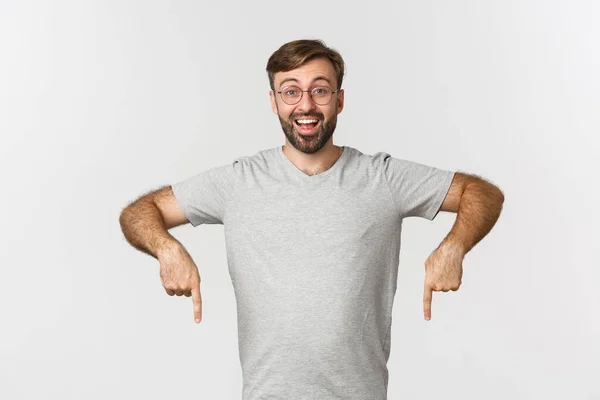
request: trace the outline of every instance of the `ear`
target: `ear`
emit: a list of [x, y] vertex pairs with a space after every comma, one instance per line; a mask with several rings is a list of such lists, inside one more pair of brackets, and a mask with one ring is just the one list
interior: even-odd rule
[[278, 114], [278, 110], [276, 100], [275, 93], [271, 90], [269, 93], [272, 110], [275, 114]]
[[341, 113], [343, 109], [344, 105], [344, 93], [345, 93], [344, 89], [342, 89], [338, 92], [337, 99], [337, 114]]

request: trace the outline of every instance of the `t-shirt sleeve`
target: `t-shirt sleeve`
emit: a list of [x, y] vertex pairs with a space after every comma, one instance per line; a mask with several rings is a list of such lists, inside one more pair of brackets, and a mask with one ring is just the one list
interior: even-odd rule
[[395, 158], [386, 153], [379, 153], [383, 163], [383, 168], [395, 206], [400, 214], [401, 218], [412, 217], [421, 217], [432, 221], [437, 215], [450, 187], [455, 173], [451, 171], [437, 168], [406, 160]]
[[223, 224], [226, 208], [233, 195], [235, 187], [237, 165], [238, 161], [236, 160], [230, 164], [219, 166], [206, 170], [184, 180], [175, 183], [171, 185], [174, 196], [180, 208], [193, 226], [195, 227], [201, 224]]

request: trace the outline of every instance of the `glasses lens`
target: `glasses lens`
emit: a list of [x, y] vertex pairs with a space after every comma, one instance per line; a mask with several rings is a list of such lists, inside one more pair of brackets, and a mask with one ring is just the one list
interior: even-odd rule
[[332, 90], [327, 87], [314, 87], [311, 92], [311, 96], [314, 102], [319, 105], [324, 105], [328, 104], [331, 99], [332, 95]]
[[287, 86], [281, 90], [281, 95], [284, 102], [291, 105], [291, 104], [295, 104], [299, 102], [302, 95], [302, 93], [301, 89], [295, 86]]

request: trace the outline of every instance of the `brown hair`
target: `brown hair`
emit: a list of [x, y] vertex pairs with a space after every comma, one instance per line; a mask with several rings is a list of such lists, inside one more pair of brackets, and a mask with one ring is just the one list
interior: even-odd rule
[[335, 50], [326, 46], [324, 42], [320, 40], [310, 40], [304, 39], [289, 42], [283, 45], [270, 56], [266, 68], [271, 89], [274, 90], [274, 74], [278, 72], [285, 72], [299, 67], [310, 60], [317, 58], [326, 58], [332, 63], [337, 76], [337, 90], [341, 89], [345, 67], [343, 59], [339, 53]]

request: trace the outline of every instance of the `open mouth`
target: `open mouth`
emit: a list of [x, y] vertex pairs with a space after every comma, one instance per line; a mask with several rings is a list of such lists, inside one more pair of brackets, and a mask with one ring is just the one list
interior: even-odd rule
[[295, 119], [294, 124], [299, 132], [307, 135], [315, 133], [320, 123], [320, 120], [316, 118], [302, 118], [300, 119]]

